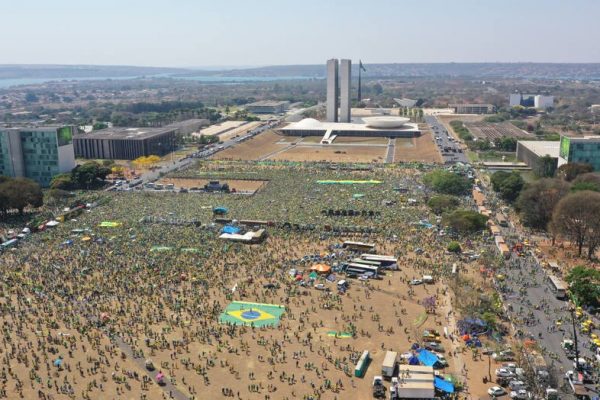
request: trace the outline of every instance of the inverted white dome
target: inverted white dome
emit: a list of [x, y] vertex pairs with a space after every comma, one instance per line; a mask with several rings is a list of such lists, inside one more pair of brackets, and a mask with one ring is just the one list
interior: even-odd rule
[[362, 119], [367, 126], [374, 128], [397, 128], [402, 126], [411, 120], [409, 118], [392, 116], [375, 116], [373, 117], [363, 117]]

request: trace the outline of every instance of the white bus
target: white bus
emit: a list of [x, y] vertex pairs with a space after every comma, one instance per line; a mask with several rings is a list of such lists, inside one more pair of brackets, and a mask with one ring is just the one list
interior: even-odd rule
[[548, 281], [550, 288], [553, 292], [556, 298], [559, 299], [565, 299], [567, 296], [568, 285], [565, 282], [558, 278], [552, 275], [548, 275]]

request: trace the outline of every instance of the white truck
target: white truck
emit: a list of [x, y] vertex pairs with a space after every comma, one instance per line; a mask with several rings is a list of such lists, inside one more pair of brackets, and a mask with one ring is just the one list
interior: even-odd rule
[[391, 351], [387, 351], [382, 365], [382, 375], [385, 379], [390, 380], [394, 375], [395, 370], [398, 363], [398, 353]]
[[435, 391], [434, 386], [432, 382], [404, 382], [396, 386], [395, 393], [397, 399], [431, 399], [435, 398]]

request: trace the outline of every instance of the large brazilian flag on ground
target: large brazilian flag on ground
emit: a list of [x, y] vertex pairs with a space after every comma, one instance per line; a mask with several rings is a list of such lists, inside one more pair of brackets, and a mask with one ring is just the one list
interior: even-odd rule
[[285, 311], [285, 307], [280, 305], [256, 303], [238, 301], [234, 301], [228, 305], [219, 318], [220, 323], [222, 323], [260, 327], [269, 326], [277, 326], [281, 316]]

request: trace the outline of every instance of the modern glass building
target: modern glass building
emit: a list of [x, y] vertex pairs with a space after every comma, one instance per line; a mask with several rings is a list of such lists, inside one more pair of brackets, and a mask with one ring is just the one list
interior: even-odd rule
[[0, 175], [15, 177], [26, 177], [36, 181], [43, 186], [48, 186], [55, 175], [71, 171], [75, 166], [74, 151], [72, 141], [75, 127], [69, 126], [49, 126], [47, 127], [0, 128]]
[[588, 136], [581, 138], [577, 138], [562, 136], [561, 135], [559, 159], [559, 166], [566, 163], [586, 163], [592, 165], [595, 171], [600, 171], [600, 137], [594, 136]]

